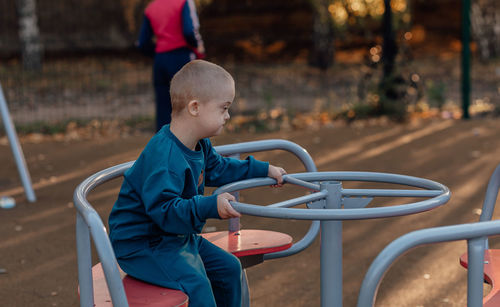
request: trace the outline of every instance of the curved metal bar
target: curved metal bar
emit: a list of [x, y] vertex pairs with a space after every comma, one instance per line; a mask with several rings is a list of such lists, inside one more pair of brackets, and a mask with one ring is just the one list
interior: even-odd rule
[[[264, 140], [217, 146], [215, 148], [218, 153], [222, 155], [228, 155], [273, 150], [284, 150], [296, 155], [303, 164], [307, 172], [316, 172], [317, 170], [316, 166], [312, 158], [306, 150], [297, 144], [290, 141], [279, 139], [273, 139], [269, 140]], [[290, 248], [285, 251], [267, 254], [264, 255], [264, 259], [274, 259], [293, 255], [303, 250], [311, 245], [318, 234], [320, 229], [320, 221], [312, 221], [310, 228], [303, 238], [293, 244]], [[268, 178], [269, 185], [277, 183], [274, 179]]]
[[[400, 237], [392, 242], [382, 250], [372, 263], [363, 280], [358, 299], [357, 307], [362, 307], [373, 306], [376, 298], [376, 293], [381, 280], [387, 270], [396, 259], [410, 249], [425, 244], [461, 240], [473, 240], [480, 239], [479, 246], [484, 246], [485, 237], [500, 234], [500, 221], [489, 221], [485, 222], [481, 222], [431, 228], [414, 231]], [[468, 306], [482, 306], [482, 289], [483, 277], [482, 270], [483, 266], [481, 257], [473, 257], [479, 265], [468, 264], [478, 268], [480, 273], [468, 271], [468, 274], [473, 274], [476, 278], [468, 278], [468, 299], [476, 301], [476, 304], [468, 304]], [[479, 248], [479, 253], [484, 252], [483, 248]], [[481, 287], [473, 287], [478, 284]]]
[[492, 219], [493, 212], [500, 187], [500, 163], [494, 171], [489, 180], [486, 193], [485, 199], [483, 203], [482, 210], [480, 218], [480, 221], [487, 221]]
[[[120, 176], [134, 163], [132, 161], [105, 169], [85, 179], [76, 189], [74, 193], [74, 204], [78, 212], [76, 234], [77, 238], [79, 282], [81, 291], [80, 301], [82, 306], [93, 306], [93, 292], [91, 272], [90, 237], [92, 237], [103, 269], [110, 294], [114, 306], [128, 306], [123, 284], [121, 280], [115, 255], [110, 242], [104, 225], [98, 214], [86, 199], [88, 193], [100, 184]], [[92, 295], [89, 299], [88, 295]]]
[[303, 163], [305, 167], [307, 172], [313, 172], [317, 171], [316, 165], [309, 154], [306, 149], [290, 141], [279, 139], [271, 139], [269, 140], [263, 140], [239, 143], [217, 146], [214, 147], [219, 154], [224, 155], [243, 153], [256, 152], [272, 150], [283, 150], [288, 151], [292, 153], [299, 158], [299, 160]]
[[415, 190], [381, 189], [342, 189], [342, 196], [353, 197], [358, 197], [362, 196], [371, 197], [435, 197], [440, 195], [444, 191], [438, 190]]
[[[427, 179], [404, 175], [386, 173], [368, 172], [307, 172], [286, 175], [288, 180], [293, 180], [289, 178], [294, 178], [303, 181], [311, 181], [315, 182], [328, 181], [354, 181], [373, 182], [390, 183], [402, 185], [406, 185], [429, 190], [448, 191], [447, 187], [440, 183]], [[218, 188], [214, 193], [232, 192], [241, 190], [251, 188], [275, 184], [275, 180], [271, 178], [255, 178], [228, 184]], [[357, 191], [363, 191], [360, 189], [343, 189], [350, 193], [358, 193], [355, 196], [371, 196]], [[407, 192], [417, 195], [421, 193], [425, 194], [430, 192], [418, 192], [420, 190], [415, 190], [415, 192]], [[388, 192], [388, 195], [375, 195], [378, 196], [389, 196], [393, 192]], [[346, 193], [345, 196], [354, 196]], [[392, 190], [395, 191], [406, 191], [404, 190]], [[366, 191], [377, 191], [367, 189]], [[390, 190], [379, 190], [381, 191], [392, 191]]]
[[227, 184], [218, 188], [214, 190], [213, 194], [220, 194], [226, 192], [230, 193], [247, 189], [264, 186], [270, 186], [276, 184], [276, 180], [272, 178], [268, 177], [263, 177], [261, 178], [256, 178], [244, 180]]
[[103, 183], [123, 175], [123, 173], [131, 167], [135, 161], [131, 161], [114, 166], [110, 167], [94, 174], [83, 181], [77, 188], [74, 193], [74, 198], [75, 206], [80, 213], [84, 218], [87, 223], [88, 221], [85, 217], [90, 213], [96, 212], [87, 200], [86, 198], [89, 192], [99, 185]]
[[301, 186], [314, 191], [320, 191], [320, 185], [318, 184], [308, 182], [294, 177], [289, 175], [284, 175], [283, 178], [284, 182], [286, 182], [300, 186]]
[[289, 200], [272, 204], [266, 207], [269, 208], [286, 208], [295, 206], [309, 202], [315, 201], [326, 198], [328, 194], [326, 191], [322, 191], [318, 192], [303, 196], [299, 197]]
[[[495, 203], [500, 189], [500, 163], [494, 171], [489, 180], [485, 197], [482, 208], [482, 210], [479, 221], [488, 221], [492, 219], [493, 212], [495, 207]], [[487, 239], [485, 243], [485, 248], [489, 248], [489, 242]]]
[[425, 189], [446, 191], [448, 188], [440, 183], [427, 179], [404, 175], [387, 173], [371, 172], [362, 172], [351, 171], [347, 172], [325, 172], [303, 173], [290, 174], [290, 176], [307, 181], [354, 181], [373, 182], [394, 183], [392, 184], [407, 185]]
[[[306, 220], [343, 220], [366, 219], [406, 215], [429, 210], [446, 203], [450, 197], [450, 192], [447, 187], [437, 182], [421, 178], [403, 175], [383, 173], [367, 172], [316, 172], [312, 173], [303, 173], [291, 174], [287, 176], [307, 181], [367, 181], [391, 183], [412, 186], [425, 189], [431, 189], [431, 191], [425, 191], [393, 190], [383, 190], [378, 196], [382, 195], [387, 196], [400, 196], [404, 195], [419, 196], [418, 194], [429, 195], [435, 197], [422, 201], [400, 205], [385, 207], [368, 208], [346, 209], [318, 209], [278, 208], [272, 205], [264, 207], [238, 202], [231, 202], [235, 209], [244, 214], [276, 218], [286, 218]], [[229, 184], [219, 188], [213, 193], [232, 192], [243, 189], [267, 185], [275, 181], [269, 178], [257, 178], [255, 179], [245, 180]], [[347, 190], [348, 193], [357, 193], [357, 196], [375, 194], [374, 190], [368, 190], [367, 194], [363, 194], [360, 190]], [[437, 189], [440, 193], [436, 196], [433, 195]]]
[[364, 208], [354, 209], [312, 209], [290, 208], [274, 208], [259, 206], [238, 202], [231, 202], [234, 208], [240, 213], [249, 215], [285, 219], [312, 220], [353, 220], [378, 218], [399, 216], [411, 214], [430, 210], [446, 203], [450, 197], [449, 191], [437, 197], [423, 201], [387, 207]]

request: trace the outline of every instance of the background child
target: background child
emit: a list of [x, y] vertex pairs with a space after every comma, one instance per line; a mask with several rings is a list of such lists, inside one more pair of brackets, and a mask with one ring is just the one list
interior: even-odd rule
[[126, 172], [119, 196], [109, 216], [110, 237], [120, 266], [127, 274], [151, 283], [184, 291], [189, 296], [190, 306], [241, 306], [241, 266], [238, 259], [199, 236], [207, 218], [227, 218], [241, 216], [229, 203], [235, 198], [229, 193], [204, 197], [204, 186], [218, 186], [244, 179], [269, 176], [276, 179], [278, 186], [282, 184], [282, 175], [286, 173], [283, 169], [255, 159], [250, 156], [245, 160], [240, 160], [222, 157], [213, 148], [208, 138], [219, 134], [230, 117], [228, 112], [235, 95], [234, 81], [230, 74], [218, 65], [201, 60], [195, 60], [185, 65], [174, 77], [171, 84], [172, 109], [172, 121], [170, 125], [165, 125], [150, 141], [132, 167]]
[[138, 41], [138, 46], [145, 54], [154, 56], [153, 77], [155, 92], [156, 114], [156, 133], [164, 125], [170, 123], [171, 119], [171, 101], [169, 92], [171, 79], [186, 63], [197, 58], [204, 58], [204, 44], [201, 36], [199, 32], [199, 22], [195, 4], [193, 0], [154, 0], [146, 7]]

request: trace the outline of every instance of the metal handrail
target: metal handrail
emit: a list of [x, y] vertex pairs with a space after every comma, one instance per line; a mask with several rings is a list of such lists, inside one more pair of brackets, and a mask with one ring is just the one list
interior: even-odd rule
[[479, 222], [466, 224], [436, 227], [414, 231], [400, 237], [392, 242], [385, 248], [379, 254], [372, 263], [364, 278], [358, 298], [358, 307], [365, 307], [374, 305], [378, 288], [382, 278], [393, 262], [402, 254], [415, 247], [426, 244], [462, 240], [467, 240], [468, 266], [467, 277], [467, 307], [474, 307], [483, 306], [482, 302], [483, 298], [483, 272], [484, 250], [488, 248], [487, 237], [494, 235], [500, 235], [500, 221], [489, 221], [492, 217], [493, 211], [500, 187], [500, 165], [498, 165], [490, 178], [485, 197]]
[[76, 189], [74, 193], [74, 203], [77, 210], [76, 225], [77, 258], [78, 262], [78, 275], [80, 290], [80, 306], [89, 307], [94, 307], [94, 302], [93, 287], [91, 267], [92, 267], [91, 244], [91, 236], [95, 246], [102, 266], [112, 301], [114, 306], [123, 307], [129, 306], [125, 293], [118, 268], [118, 263], [105, 228], [99, 215], [87, 200], [87, 196], [91, 190], [100, 185], [115, 178], [122, 176], [125, 171], [131, 167], [132, 161], [105, 169], [85, 179]]
[[[295, 155], [303, 164], [307, 172], [316, 172], [317, 170], [316, 166], [312, 158], [309, 154], [306, 149], [297, 144], [290, 141], [279, 139], [272, 139], [268, 140], [263, 140], [217, 146], [215, 148], [218, 153], [222, 155], [229, 155], [253, 152], [257, 152], [273, 150], [282, 150], [287, 151]], [[293, 244], [289, 249], [282, 251], [273, 253], [265, 254], [264, 257], [265, 260], [290, 256], [298, 253], [310, 246], [320, 231], [320, 221], [312, 221], [308, 231], [303, 237], [303, 238]]]

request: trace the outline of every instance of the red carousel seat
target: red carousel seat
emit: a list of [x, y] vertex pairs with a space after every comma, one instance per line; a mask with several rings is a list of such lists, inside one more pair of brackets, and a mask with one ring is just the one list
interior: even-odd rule
[[[496, 307], [500, 306], [500, 249], [486, 249], [484, 255], [484, 278], [485, 282], [491, 285], [491, 289], [489, 293], [483, 298], [483, 307]], [[467, 252], [460, 257], [460, 264], [467, 269], [468, 265], [468, 261]]]
[[[138, 280], [126, 274], [120, 270], [128, 302], [130, 307], [148, 306], [153, 307], [181, 307], [188, 306], [188, 296], [181, 291], [161, 287]], [[92, 267], [94, 294], [94, 307], [113, 307], [102, 267], [100, 263], [99, 263]]]
[[[292, 244], [292, 239], [289, 235], [273, 231], [261, 230], [249, 230], [245, 229], [237, 232], [230, 232], [226, 231], [206, 233], [202, 234], [202, 236], [221, 248], [233, 254], [239, 258], [244, 268], [257, 264], [263, 261], [263, 255], [267, 253], [281, 251], [289, 248]], [[173, 307], [188, 306], [188, 296], [181, 291], [161, 287], [138, 280], [126, 274], [120, 270], [129, 306]], [[101, 264], [97, 263], [92, 269], [94, 292], [94, 302], [96, 307], [112, 307], [111, 297], [109, 293]]]

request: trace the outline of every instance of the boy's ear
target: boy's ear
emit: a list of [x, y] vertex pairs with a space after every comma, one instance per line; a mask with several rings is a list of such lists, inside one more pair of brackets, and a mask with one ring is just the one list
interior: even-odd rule
[[197, 100], [193, 100], [189, 102], [187, 106], [188, 113], [193, 116], [197, 116], [199, 113], [199, 108], [200, 106], [198, 101]]

